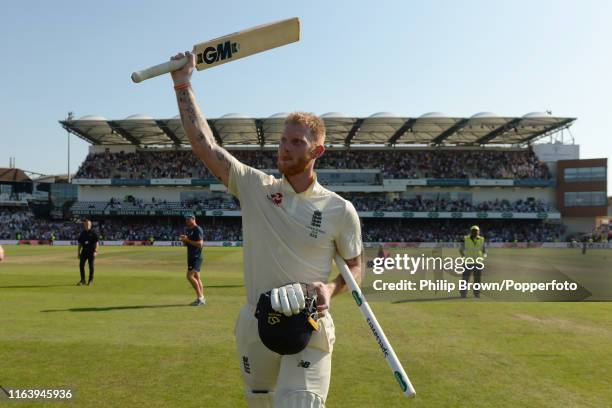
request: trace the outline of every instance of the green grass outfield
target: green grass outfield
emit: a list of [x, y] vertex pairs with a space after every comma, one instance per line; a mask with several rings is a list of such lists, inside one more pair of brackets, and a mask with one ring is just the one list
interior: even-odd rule
[[[102, 407], [244, 407], [238, 360], [234, 354], [233, 324], [245, 297], [241, 271], [241, 250], [233, 248], [206, 248], [203, 280], [207, 289], [207, 306], [197, 308], [185, 306], [195, 297], [185, 278], [185, 248], [103, 247], [97, 261], [96, 284], [92, 287], [75, 287], [78, 277], [75, 247], [7, 247], [8, 260], [0, 264], [0, 385], [6, 388], [72, 388], [76, 394], [73, 402], [13, 403], [0, 394], [0, 407], [53, 406]], [[370, 303], [417, 390], [417, 399], [410, 401], [403, 396], [351, 296], [342, 295], [331, 302], [337, 337], [333, 360], [332, 380], [327, 407], [605, 407], [612, 401], [612, 304], [604, 302], [568, 303], [538, 303], [459, 301], [390, 303], [376, 302]], [[513, 250], [491, 250], [521, 263], [526, 253], [541, 258], [542, 263], [565, 256], [569, 250]], [[610, 251], [590, 251], [588, 257], [610, 257]]]

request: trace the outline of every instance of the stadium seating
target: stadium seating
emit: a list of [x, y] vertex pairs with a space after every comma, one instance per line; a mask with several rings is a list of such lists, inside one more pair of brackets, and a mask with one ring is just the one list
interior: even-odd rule
[[[412, 199], [396, 198], [392, 200], [380, 194], [345, 194], [341, 194], [353, 203], [357, 211], [459, 211], [463, 212], [474, 211], [482, 212], [491, 211], [503, 211], [521, 213], [530, 213], [556, 211], [552, 204], [536, 200], [521, 199], [513, 202], [506, 200], [485, 201], [477, 203], [471, 203], [465, 200], [429, 199], [423, 199], [419, 197]], [[120, 211], [124, 214], [136, 213], [144, 211], [217, 210], [240, 210], [239, 202], [230, 196], [224, 196], [201, 200], [194, 200], [182, 202], [145, 202], [141, 200], [136, 202], [116, 200], [110, 203], [104, 202], [76, 202], [71, 209], [75, 215], [100, 214], [113, 210]]]
[[[393, 179], [418, 178], [455, 178], [459, 179], [476, 178], [503, 179], [549, 179], [551, 176], [547, 166], [539, 161], [531, 149], [517, 150], [506, 150], [478, 149], [474, 150], [441, 149], [437, 150], [329, 150], [318, 160], [317, 169], [379, 169], [385, 178]], [[212, 178], [211, 174], [190, 150], [139, 150], [134, 153], [98, 153], [88, 155], [74, 178], [97, 179], [117, 178], [136, 179], [177, 178]], [[259, 169], [276, 169], [276, 151], [265, 150], [233, 150], [232, 154], [241, 161]]]
[[565, 233], [565, 228], [562, 224], [538, 222], [525, 220], [480, 220], [476, 222], [472, 220], [439, 220], [380, 220], [363, 227], [363, 239], [367, 242], [454, 242], [460, 239], [469, 232], [470, 226], [476, 223], [480, 226], [482, 234], [489, 242], [550, 242], [561, 241]]
[[484, 201], [477, 203], [472, 203], [466, 200], [430, 199], [423, 199], [419, 196], [412, 199], [387, 199], [383, 196], [370, 194], [343, 194], [343, 196], [352, 202], [358, 211], [467, 211], [465, 212], [474, 211], [496, 211], [524, 213], [543, 212], [554, 211], [554, 206], [549, 203], [545, 203], [540, 200], [525, 200], [521, 199], [512, 202], [505, 200]]
[[[551, 175], [547, 166], [539, 161], [531, 149], [486, 149], [476, 148], [412, 149], [329, 150], [318, 160], [317, 167], [333, 175], [333, 170], [368, 170], [358, 174], [375, 175], [379, 187], [383, 179], [408, 179], [459, 180], [459, 184], [430, 184], [458, 187], [462, 195], [445, 190], [439, 194], [430, 188], [421, 195], [407, 190], [386, 193], [372, 189], [373, 182], [368, 179], [364, 181], [338, 180], [337, 185], [369, 186], [369, 193], [344, 192], [339, 194], [352, 201], [358, 211], [371, 214], [362, 218], [364, 241], [377, 242], [385, 241], [418, 242], [455, 241], [465, 234], [471, 223], [480, 223], [484, 234], [490, 242], [535, 241], [551, 241], [563, 239], [564, 231], [562, 225], [535, 218], [535, 214], [556, 212], [554, 205], [539, 198], [530, 198], [530, 190], [505, 196], [513, 198], [491, 200], [490, 193], [485, 199], [472, 191], [466, 179], [502, 179], [499, 185], [508, 186], [509, 181], [549, 180]], [[183, 221], [179, 216], [186, 211], [240, 211], [240, 203], [230, 195], [212, 190], [198, 190], [198, 185], [207, 185], [213, 176], [190, 150], [170, 150], [140, 149], [133, 153], [101, 153], [89, 154], [77, 172], [75, 179], [130, 179], [139, 181], [153, 179], [205, 179], [193, 184], [180, 182], [175, 186], [190, 185], [183, 192], [163, 195], [166, 199], [143, 199], [131, 195], [110, 198], [105, 201], [76, 201], [70, 208], [75, 219], [87, 216], [94, 219], [94, 227], [104, 240], [175, 240], [184, 230]], [[73, 220], [51, 220], [35, 218], [29, 210], [0, 208], [0, 239], [29, 239], [48, 240], [53, 236], [58, 240], [74, 240], [82, 226]], [[223, 241], [240, 241], [242, 237], [240, 217], [217, 215], [197, 219], [204, 228], [206, 240]], [[405, 217], [392, 219], [373, 218], [372, 212], [445, 212], [498, 213], [496, 220], [441, 219], [437, 220]], [[231, 150], [238, 159], [258, 169], [271, 170], [276, 168], [276, 150]], [[527, 213], [532, 215], [512, 220], [501, 219], [500, 213], [510, 216]], [[363, 191], [352, 188], [344, 191]], [[542, 193], [537, 197], [549, 197]]]
[[[371, 242], [393, 241], [398, 242], [444, 242], [455, 241], [465, 235], [474, 221], [462, 220], [384, 220], [364, 219], [362, 232], [364, 241]], [[178, 236], [184, 232], [184, 225], [181, 219], [168, 217], [157, 219], [138, 217], [116, 217], [112, 218], [94, 218], [94, 228], [104, 240], [129, 240], [140, 241], [152, 239], [159, 240], [176, 240]], [[57, 240], [75, 240], [82, 228], [81, 224], [74, 221], [53, 221], [34, 218], [30, 210], [12, 210], [0, 209], [0, 239], [49, 240], [53, 234]], [[509, 242], [518, 241], [549, 242], [561, 240], [565, 231], [562, 225], [530, 220], [482, 220], [478, 222], [489, 242]], [[237, 217], [204, 217], [198, 221], [204, 229], [206, 241], [242, 241], [241, 220]]]

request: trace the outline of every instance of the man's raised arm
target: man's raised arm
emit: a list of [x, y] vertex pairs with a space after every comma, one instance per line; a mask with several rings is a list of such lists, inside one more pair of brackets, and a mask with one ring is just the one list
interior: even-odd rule
[[230, 160], [233, 158], [227, 151], [216, 143], [215, 139], [206, 119], [201, 112], [196, 102], [194, 94], [190, 84], [191, 76], [195, 67], [195, 58], [193, 53], [185, 52], [172, 57], [173, 60], [177, 59], [188, 58], [189, 62], [184, 67], [179, 70], [171, 72], [176, 92], [179, 110], [183, 127], [194, 152], [211, 172], [227, 186], [229, 181]]

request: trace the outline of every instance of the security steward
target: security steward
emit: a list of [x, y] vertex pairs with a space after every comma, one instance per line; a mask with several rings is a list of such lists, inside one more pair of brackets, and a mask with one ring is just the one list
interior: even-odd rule
[[[480, 236], [480, 229], [477, 225], [473, 225], [470, 229], [470, 234], [463, 237], [459, 251], [461, 255], [465, 260], [465, 270], [462, 275], [462, 281], [469, 282], [472, 272], [474, 276], [474, 283], [480, 283], [482, 272], [484, 269], [483, 263], [475, 261], [479, 258], [483, 259], [487, 257], [484, 237]], [[480, 298], [480, 290], [474, 288], [473, 293], [476, 298]], [[460, 290], [461, 297], [466, 298], [467, 294], [467, 290]]]

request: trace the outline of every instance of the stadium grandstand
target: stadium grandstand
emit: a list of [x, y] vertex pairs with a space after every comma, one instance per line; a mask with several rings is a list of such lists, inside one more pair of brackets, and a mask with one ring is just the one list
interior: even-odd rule
[[[362, 118], [330, 113], [322, 115], [327, 129], [326, 152], [316, 165], [318, 182], [353, 202], [362, 220], [364, 241], [372, 243], [456, 242], [474, 224], [480, 225], [486, 239], [496, 243], [561, 243], [589, 233], [598, 242], [608, 241], [607, 159], [579, 160], [579, 145], [558, 142], [560, 137], [574, 122], [575, 118], [555, 117], [545, 113], [532, 113], [519, 117], [502, 117], [486, 111], [466, 118], [450, 117], [440, 113], [431, 113], [412, 118], [383, 112]], [[71, 241], [81, 228], [75, 221], [82, 218], [91, 218], [104, 241], [146, 243], [173, 242], [183, 231], [182, 214], [194, 212], [205, 230], [206, 240], [241, 245], [240, 202], [230, 195], [191, 152], [179, 118], [156, 119], [143, 115], [133, 115], [121, 120], [109, 120], [95, 115], [59, 122], [70, 133], [90, 143], [89, 153], [69, 183], [22, 179], [19, 189], [3, 179], [0, 204], [0, 240]], [[267, 118], [253, 118], [240, 114], [230, 114], [208, 121], [216, 140], [241, 161], [276, 176], [276, 151], [286, 114], [280, 113]], [[29, 194], [18, 200], [20, 205], [9, 204], [16, 194]]]

